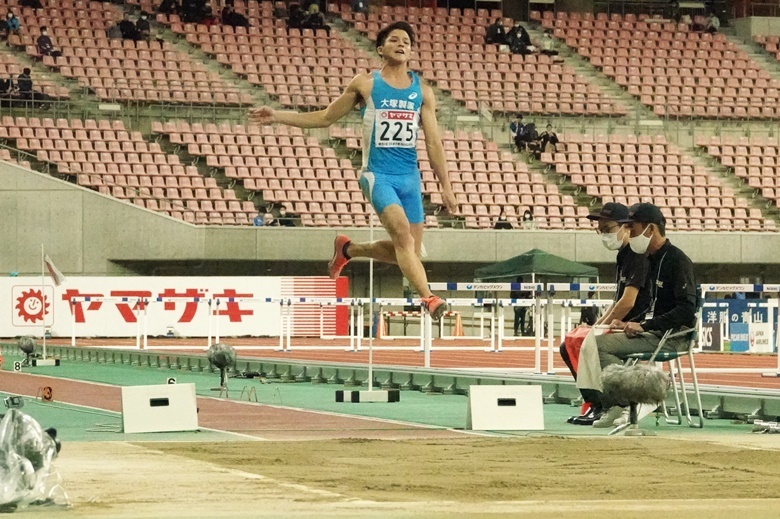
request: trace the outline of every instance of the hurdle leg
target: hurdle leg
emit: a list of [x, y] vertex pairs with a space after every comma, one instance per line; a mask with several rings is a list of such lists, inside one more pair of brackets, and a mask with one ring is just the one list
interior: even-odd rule
[[287, 315], [288, 313], [287, 322], [287, 328], [286, 347], [286, 351], [290, 352], [291, 346], [292, 325], [293, 317], [293, 306], [290, 299], [287, 302]]
[[284, 349], [285, 322], [285, 318], [284, 305], [283, 301], [280, 301], [279, 308], [280, 323], [279, 338], [279, 346], [277, 351], [283, 351]]
[[[490, 309], [491, 309], [490, 318], [490, 350], [494, 352], [496, 351], [496, 340], [495, 333], [496, 323], [495, 314], [496, 310], [493, 304]], [[483, 309], [484, 312], [484, 306]]]
[[432, 339], [432, 318], [426, 311], [422, 311], [421, 323], [423, 330], [422, 335], [424, 338], [424, 368], [430, 368], [431, 343]]
[[349, 347], [346, 351], [356, 351], [355, 344], [355, 322], [354, 307], [349, 305], [350, 315], [350, 319], [349, 342]]
[[362, 304], [357, 306], [358, 323], [357, 338], [356, 347], [357, 351], [362, 351], [362, 341], [364, 334], [364, 310]]
[[502, 306], [500, 306], [497, 311], [498, 311], [498, 327], [497, 348], [496, 352], [503, 352], [503, 342], [505, 326], [505, 308]]
[[71, 346], [74, 347], [76, 346], [76, 322], [75, 303], [72, 298], [70, 301], [71, 308], [72, 322], [72, 329]]
[[541, 374], [541, 336], [542, 330], [541, 307], [540, 301], [537, 297], [534, 308], [534, 328], [535, 334], [534, 341], [535, 350], [534, 373], [537, 374]]

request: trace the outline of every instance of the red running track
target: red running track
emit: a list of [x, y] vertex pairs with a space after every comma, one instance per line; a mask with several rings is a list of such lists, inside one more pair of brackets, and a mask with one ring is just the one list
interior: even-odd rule
[[[489, 346], [489, 341], [449, 340], [435, 339], [431, 353], [431, 368], [476, 368], [501, 369], [534, 368], [535, 351], [518, 351], [511, 348], [521, 346], [533, 346], [533, 339], [512, 340], [504, 343], [505, 350], [499, 354], [482, 351]], [[279, 344], [278, 338], [225, 338], [225, 342], [236, 347], [259, 346], [256, 350], [240, 349], [237, 354], [241, 357], [321, 361], [335, 363], [368, 364], [368, 341], [363, 340], [363, 350], [358, 352], [344, 351], [350, 345], [347, 339], [324, 341], [319, 339], [295, 338], [291, 341], [291, 351], [279, 352], [272, 349]], [[704, 372], [707, 368], [723, 369], [754, 369], [772, 373], [777, 372], [778, 364], [777, 356], [773, 354], [701, 353], [696, 355], [696, 367]], [[419, 340], [398, 339], [394, 340], [374, 340], [374, 364], [380, 366], [423, 366], [424, 357], [422, 352], [414, 351], [419, 345]], [[699, 382], [706, 384], [753, 388], [780, 389], [780, 378], [763, 377], [760, 373], [709, 373], [699, 372]], [[169, 353], [204, 353], [206, 339], [178, 339], [149, 339], [149, 349]], [[135, 346], [135, 339], [79, 339], [77, 345], [90, 347], [111, 346]], [[554, 367], [556, 374], [569, 376], [568, 370], [558, 354], [556, 345], [554, 352]], [[541, 371], [547, 371], [547, 349], [545, 340], [542, 347], [541, 358]], [[69, 339], [53, 339], [51, 344], [70, 345]], [[404, 350], [388, 350], [383, 347], [408, 347]], [[436, 350], [437, 346], [457, 349]], [[560, 344], [557, 337], [554, 344]], [[164, 348], [175, 347], [173, 351]]]

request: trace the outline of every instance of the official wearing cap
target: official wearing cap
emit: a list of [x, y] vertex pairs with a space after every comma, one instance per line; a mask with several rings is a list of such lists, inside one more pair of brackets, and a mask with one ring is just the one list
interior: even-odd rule
[[[606, 204], [597, 212], [590, 214], [587, 218], [598, 223], [597, 231], [605, 248], [613, 251], [618, 249], [615, 281], [616, 287], [614, 301], [610, 308], [596, 321], [595, 325], [609, 325], [616, 322], [641, 321], [650, 305], [649, 261], [646, 255], [633, 252], [629, 245], [629, 231], [619, 223], [629, 218], [629, 209], [623, 204], [611, 202]], [[579, 425], [592, 425], [601, 415], [603, 410], [600, 405], [600, 392], [585, 388], [580, 390], [584, 401], [592, 405], [584, 415], [570, 418], [567, 422]], [[577, 376], [574, 370], [566, 348], [563, 344], [560, 349], [562, 357], [576, 380]], [[593, 371], [599, 371], [596, 355], [589, 358], [580, 359], [580, 363], [593, 361]]]
[[[601, 367], [624, 362], [629, 354], [655, 351], [663, 335], [669, 330], [678, 331], [694, 328], [698, 299], [692, 262], [684, 252], [672, 244], [665, 236], [666, 220], [658, 207], [648, 203], [631, 205], [627, 218], [618, 221], [629, 231], [629, 246], [633, 252], [647, 256], [650, 263], [649, 283], [651, 299], [649, 309], [641, 322], [629, 322], [617, 321], [612, 323], [612, 328], [624, 330], [624, 334], [619, 333], [603, 335], [596, 339]], [[598, 421], [594, 422], [594, 427], [610, 427], [622, 416], [623, 408], [617, 406], [602, 394], [601, 403], [603, 408], [608, 409]], [[688, 337], [683, 336], [666, 341], [664, 351], [680, 351], [688, 348]]]

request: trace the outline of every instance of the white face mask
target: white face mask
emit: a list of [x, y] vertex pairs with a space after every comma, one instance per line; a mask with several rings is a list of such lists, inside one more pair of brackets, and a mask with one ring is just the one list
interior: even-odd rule
[[603, 234], [601, 235], [602, 243], [606, 249], [611, 250], [618, 250], [622, 247], [623, 243], [622, 239], [619, 236], [621, 231], [616, 231], [618, 232]]
[[649, 224], [641, 234], [635, 237], [629, 237], [629, 245], [632, 251], [638, 254], [645, 254], [652, 238], [652, 236], [645, 236], [645, 233], [649, 227]]

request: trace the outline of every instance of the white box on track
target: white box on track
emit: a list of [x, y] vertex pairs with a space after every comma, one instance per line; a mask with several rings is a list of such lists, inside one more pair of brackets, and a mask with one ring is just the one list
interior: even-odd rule
[[544, 424], [542, 390], [541, 385], [470, 385], [469, 390], [469, 401], [466, 428], [470, 430], [492, 430], [496, 431], [511, 430], [544, 430]]
[[197, 404], [194, 384], [164, 384], [160, 385], [136, 386], [122, 387], [122, 403], [123, 429], [125, 433], [189, 431], [198, 430]]

